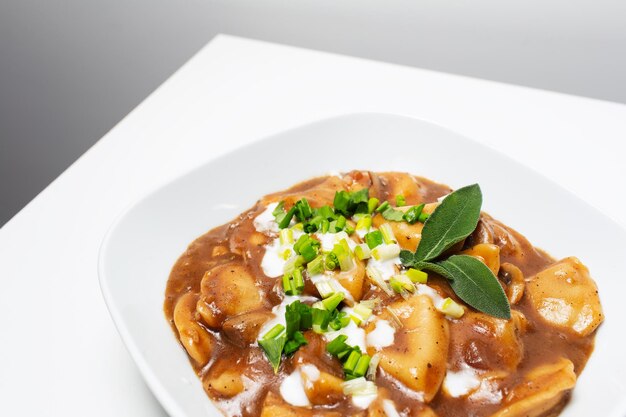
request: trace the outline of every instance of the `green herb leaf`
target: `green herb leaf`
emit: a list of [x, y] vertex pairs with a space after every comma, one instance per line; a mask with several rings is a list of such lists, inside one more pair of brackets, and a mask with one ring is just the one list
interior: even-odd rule
[[510, 306], [507, 298], [499, 282], [490, 269], [483, 263], [474, 257], [466, 255], [454, 255], [445, 260], [436, 264], [441, 267], [446, 271], [443, 275], [450, 279], [450, 284], [455, 293], [465, 302], [476, 309], [482, 312], [499, 318], [510, 319]]
[[445, 278], [452, 280], [454, 278], [449, 271], [439, 264], [430, 262], [415, 262], [414, 267], [419, 270], [427, 270], [438, 274]]
[[424, 226], [421, 239], [414, 256], [415, 261], [429, 261], [435, 259], [452, 246], [464, 239], [475, 230], [479, 219], [482, 200], [482, 194], [478, 184], [474, 184], [459, 189], [448, 195], [429, 217]]
[[275, 373], [277, 372], [280, 364], [282, 352], [286, 342], [287, 338], [285, 332], [282, 335], [276, 338], [260, 339], [258, 342], [259, 346], [263, 349], [267, 357], [273, 368]]

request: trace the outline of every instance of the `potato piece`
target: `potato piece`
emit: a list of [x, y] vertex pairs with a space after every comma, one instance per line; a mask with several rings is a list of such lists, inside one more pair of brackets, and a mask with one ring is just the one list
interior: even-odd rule
[[230, 398], [240, 393], [244, 390], [244, 386], [241, 374], [234, 370], [227, 369], [220, 373], [210, 371], [204, 381], [204, 386], [207, 391], [214, 395], [227, 398]]
[[548, 413], [558, 411], [562, 407], [564, 398], [574, 386], [576, 381], [573, 363], [565, 358], [562, 358], [555, 363], [539, 366], [527, 374], [522, 382], [513, 388], [505, 399], [505, 407], [491, 417], [536, 417], [556, 414]]
[[494, 244], [482, 243], [473, 246], [459, 253], [463, 254], [473, 256], [477, 258], [482, 262], [497, 276], [498, 272], [500, 268], [500, 248]]
[[451, 324], [450, 329], [452, 358], [462, 358], [462, 361], [475, 368], [486, 370], [514, 372], [523, 357], [524, 349], [520, 336], [523, 331], [523, 315], [519, 315], [514, 311], [512, 320], [505, 320], [483, 314], [467, 311], [464, 316]]
[[[305, 392], [310, 402], [315, 405], [331, 405], [341, 401], [344, 397], [342, 385], [343, 380], [324, 371], [318, 371], [320, 375], [312, 375], [301, 368], [301, 374], [304, 386]], [[313, 365], [303, 365], [306, 366], [315, 366]]]
[[287, 403], [278, 395], [270, 391], [267, 395], [264, 401], [260, 417], [341, 417], [341, 413], [328, 410], [314, 410], [310, 408], [293, 406]]
[[[394, 344], [379, 351], [380, 359], [380, 367], [411, 389], [423, 393], [425, 403], [429, 402], [436, 394], [445, 376], [449, 341], [449, 334], [448, 323], [440, 312], [436, 310], [430, 298], [424, 295], [416, 295], [406, 300], [393, 303], [390, 306], [398, 316], [403, 327], [396, 331]], [[392, 321], [388, 312], [384, 311], [379, 317]], [[374, 329], [374, 325], [370, 324], [365, 330], [369, 333]], [[371, 346], [367, 351], [371, 355], [377, 352]]]
[[234, 316], [226, 319], [223, 323], [222, 330], [230, 341], [241, 347], [245, 347], [255, 342], [258, 338], [258, 334], [263, 324], [274, 316], [269, 310], [259, 310]]
[[[333, 276], [352, 296], [352, 297], [356, 303], [361, 300], [363, 293], [363, 287], [365, 276], [365, 267], [362, 261], [355, 257], [354, 259], [355, 267], [348, 271], [329, 272], [326, 274]], [[345, 299], [346, 303], [352, 304], [351, 300]]]
[[556, 263], [527, 280], [526, 291], [532, 304], [546, 322], [561, 329], [584, 337], [593, 332], [603, 320], [603, 314], [599, 299], [597, 286], [590, 276], [587, 268], [576, 257], [568, 257]]
[[180, 340], [190, 357], [200, 365], [206, 364], [210, 358], [214, 342], [213, 336], [206, 331], [197, 321], [199, 318], [195, 310], [197, 295], [190, 293], [186, 293], [178, 300], [174, 309], [173, 316], [175, 326], [178, 331]]
[[237, 263], [228, 263], [214, 268], [206, 272], [201, 283], [202, 304], [197, 307], [208, 326], [215, 327], [220, 327], [225, 318], [248, 312], [262, 307], [262, 299], [254, 278], [245, 266]]
[[405, 200], [409, 202], [420, 202], [422, 198], [419, 185], [415, 177], [409, 174], [396, 172], [391, 173], [383, 173], [379, 174], [380, 179], [386, 182], [386, 188], [388, 195], [388, 199], [393, 200], [398, 195], [404, 196]]

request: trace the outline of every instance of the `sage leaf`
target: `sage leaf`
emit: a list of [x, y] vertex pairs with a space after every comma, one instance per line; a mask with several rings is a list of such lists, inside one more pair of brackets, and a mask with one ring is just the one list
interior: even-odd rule
[[448, 195], [434, 211], [425, 223], [422, 233], [421, 239], [414, 256], [414, 262], [427, 261], [435, 259], [452, 246], [464, 239], [475, 230], [479, 219], [482, 202], [482, 194], [478, 184], [474, 184], [459, 189]]
[[466, 255], [453, 255], [447, 259], [436, 264], [441, 267], [446, 271], [443, 275], [450, 280], [450, 284], [453, 290], [463, 301], [477, 310], [495, 317], [505, 319], [511, 319], [510, 306], [508, 300], [501, 285], [490, 269], [483, 263], [474, 257]]
[[449, 271], [439, 264], [430, 262], [425, 262], [414, 262], [414, 267], [419, 270], [427, 270], [438, 274], [445, 278], [451, 280], [454, 278]]

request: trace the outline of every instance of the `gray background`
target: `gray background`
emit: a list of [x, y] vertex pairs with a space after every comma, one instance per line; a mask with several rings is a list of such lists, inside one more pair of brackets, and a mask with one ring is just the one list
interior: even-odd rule
[[282, 0], [165, 1], [159, 0], [0, 0], [0, 225], [3, 224], [217, 33], [227, 33], [311, 48], [626, 103], [626, 2], [622, 0], [457, 0]]

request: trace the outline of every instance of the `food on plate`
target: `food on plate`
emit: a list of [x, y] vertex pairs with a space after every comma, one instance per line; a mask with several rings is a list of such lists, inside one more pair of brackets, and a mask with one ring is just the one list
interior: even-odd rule
[[166, 288], [165, 313], [210, 398], [225, 416], [240, 416], [476, 416], [539, 417], [557, 415], [568, 402], [569, 396], [593, 349], [595, 333], [604, 318], [596, 284], [581, 261], [573, 257], [557, 260], [532, 245], [525, 237], [481, 211], [483, 193], [477, 184], [455, 189], [407, 173], [354, 171], [306, 180], [286, 190], [265, 196], [234, 220], [212, 230], [192, 242], [173, 267]]

